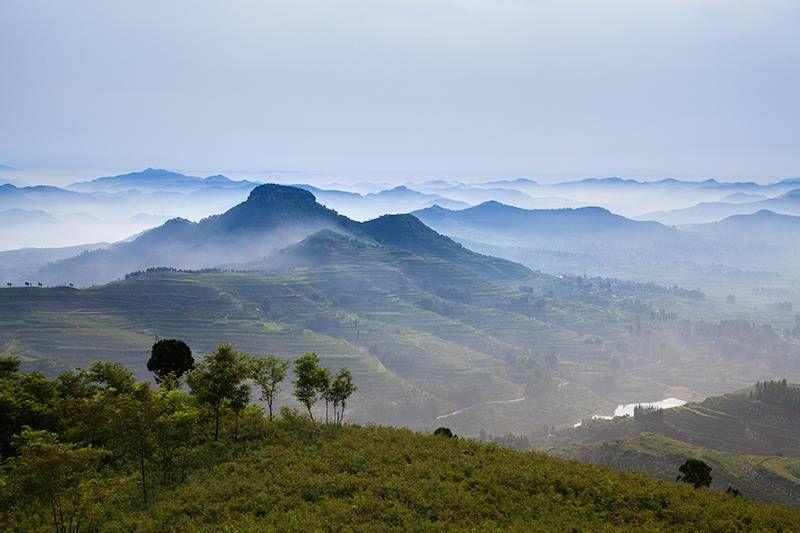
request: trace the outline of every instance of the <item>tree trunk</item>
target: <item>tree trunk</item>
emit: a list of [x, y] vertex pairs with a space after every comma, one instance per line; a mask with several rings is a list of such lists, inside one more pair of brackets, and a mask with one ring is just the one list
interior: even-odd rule
[[140, 471], [142, 486], [144, 502], [148, 504], [148, 497], [147, 493], [146, 480], [144, 458], [144, 449], [142, 445], [140, 445]]
[[269, 419], [271, 422], [273, 419], [273, 409], [272, 400], [268, 400]]
[[220, 412], [220, 403], [218, 402], [215, 406], [215, 425], [214, 440], [217, 441], [218, 439], [219, 432]]

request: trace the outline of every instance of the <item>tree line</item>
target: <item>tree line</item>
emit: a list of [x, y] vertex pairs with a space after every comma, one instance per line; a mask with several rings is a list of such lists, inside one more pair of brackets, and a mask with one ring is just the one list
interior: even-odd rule
[[788, 383], [786, 379], [781, 380], [759, 381], [751, 391], [751, 397], [789, 409], [800, 410], [800, 386]]
[[[214, 352], [195, 363], [190, 347], [180, 340], [168, 339], [154, 343], [147, 365], [157, 384], [137, 382], [132, 372], [118, 363], [95, 362], [86, 369], [69, 370], [51, 380], [39, 372], [20, 373], [20, 359], [0, 356], [0, 521], [23, 530], [35, 523], [49, 522], [56, 533], [92, 530], [99, 516], [122, 495], [139, 492], [141, 505], [147, 505], [153, 489], [182, 482], [193, 469], [217, 461], [266, 436], [274, 416], [274, 405], [290, 367], [294, 370], [293, 393], [312, 420], [316, 403], [325, 401], [325, 423], [332, 428], [343, 423], [348, 400], [357, 389], [347, 367], [334, 374], [320, 366], [317, 355], [309, 352], [291, 361], [272, 356], [252, 357], [235, 350], [231, 344], [219, 344]], [[302, 416], [296, 411], [284, 406], [281, 417], [287, 420]], [[254, 391], [267, 406], [267, 412], [250, 401]]]

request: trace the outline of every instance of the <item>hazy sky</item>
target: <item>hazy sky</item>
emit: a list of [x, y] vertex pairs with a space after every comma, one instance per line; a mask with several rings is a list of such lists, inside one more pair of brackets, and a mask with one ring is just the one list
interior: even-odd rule
[[107, 1], [0, 0], [0, 162], [22, 168], [134, 168], [153, 166], [192, 170], [260, 172], [283, 169], [346, 177], [596, 176], [600, 175], [771, 178], [800, 176], [800, 0], [469, 0]]

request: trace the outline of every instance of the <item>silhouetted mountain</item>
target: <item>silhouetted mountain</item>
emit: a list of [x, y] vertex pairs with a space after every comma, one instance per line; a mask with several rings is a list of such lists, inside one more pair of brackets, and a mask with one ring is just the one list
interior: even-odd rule
[[51, 186], [34, 186], [18, 187], [11, 184], [0, 185], [0, 207], [15, 208], [25, 209], [31, 204], [48, 200], [67, 201], [79, 198], [79, 193]]
[[781, 214], [800, 215], [800, 189], [793, 189], [774, 198], [752, 202], [741, 203], [721, 202], [704, 202], [688, 208], [648, 213], [635, 218], [642, 220], [653, 220], [667, 224], [676, 225], [698, 224], [719, 221], [730, 216], [752, 214], [762, 210], [769, 210]]
[[357, 220], [367, 220], [388, 213], [398, 213], [407, 212], [427, 207], [438, 203], [454, 209], [468, 208], [470, 204], [449, 199], [437, 194], [426, 194], [401, 186], [365, 195], [339, 190], [327, 190], [309, 185], [304, 184], [295, 186], [308, 191], [315, 195], [318, 202]]
[[503, 180], [498, 180], [481, 183], [480, 185], [484, 185], [494, 187], [520, 187], [524, 188], [529, 187], [538, 187], [539, 183], [533, 180], [525, 178], [515, 178], [517, 179]]
[[601, 207], [588, 207], [575, 209], [527, 210], [491, 201], [475, 207], [459, 211], [451, 211], [437, 206], [413, 213], [422, 221], [438, 231], [464, 239], [496, 244], [508, 244], [541, 247], [556, 247], [553, 249], [598, 247], [618, 245], [630, 246], [637, 241], [673, 239], [678, 237], [678, 231], [656, 223], [634, 221], [612, 213]]
[[[28, 248], [6, 251], [0, 251], [0, 281], [4, 282], [21, 281], [25, 277], [47, 264], [76, 256], [80, 253], [105, 247], [109, 243], [95, 243], [78, 246], [55, 248]], [[30, 278], [29, 281], [36, 282], [36, 278]]]
[[719, 222], [684, 226], [684, 228], [710, 237], [748, 244], [768, 244], [775, 245], [796, 246], [800, 232], [800, 217], [780, 214], [767, 210], [763, 210], [747, 215], [734, 215]]
[[[418, 205], [423, 204], [431, 205], [437, 203], [456, 209], [465, 208], [471, 206], [468, 203], [451, 199], [438, 194], [423, 193], [409, 188], [405, 186], [400, 186], [375, 193], [366, 194], [366, 198], [386, 204], [403, 204], [414, 203]], [[396, 211], [401, 211], [403, 210], [401, 205], [397, 205]]]
[[35, 225], [48, 224], [57, 224], [58, 220], [50, 214], [46, 212], [37, 210], [11, 209], [0, 211], [0, 229], [5, 225], [14, 225], [21, 226], [29, 224]]
[[[490, 201], [497, 201], [509, 205], [524, 208], [572, 207], [582, 205], [570, 199], [557, 197], [535, 198], [524, 192], [510, 187], [500, 187], [484, 185], [468, 185], [460, 184], [452, 186], [427, 189], [427, 192], [438, 194], [474, 205]], [[437, 202], [440, 207], [453, 209], [454, 207]]]
[[309, 191], [293, 187], [269, 184], [260, 186], [253, 190], [247, 200], [222, 214], [209, 217], [197, 223], [182, 219], [173, 219], [129, 242], [119, 243], [108, 249], [80, 255], [44, 268], [39, 277], [50, 283], [71, 282], [82, 285], [100, 283], [118, 278], [129, 272], [159, 266], [194, 269], [250, 263], [323, 230], [328, 230], [375, 245], [388, 246], [420, 254], [472, 264], [472, 270], [518, 272], [522, 267], [476, 254], [447, 238], [439, 235], [410, 215], [385, 217], [366, 223], [358, 223], [319, 204]]
[[221, 175], [216, 175], [205, 178], [190, 176], [162, 169], [148, 168], [142, 171], [114, 176], [102, 177], [87, 181], [74, 183], [68, 186], [69, 189], [82, 192], [118, 192], [130, 190], [138, 190], [144, 192], [166, 191], [181, 192], [190, 192], [204, 188], [227, 189], [252, 189], [259, 184], [248, 181], [235, 181]]
[[732, 203], [746, 203], [760, 201], [769, 199], [768, 197], [760, 194], [746, 193], [733, 193], [721, 199], [721, 202]]

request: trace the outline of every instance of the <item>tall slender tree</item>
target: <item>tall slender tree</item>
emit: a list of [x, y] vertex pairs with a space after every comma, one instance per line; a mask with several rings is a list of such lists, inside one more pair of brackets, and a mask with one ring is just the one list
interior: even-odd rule
[[269, 414], [269, 421], [273, 420], [273, 406], [276, 395], [281, 391], [280, 385], [285, 377], [289, 365], [288, 361], [270, 355], [262, 358], [253, 359], [251, 370], [251, 377], [261, 390], [261, 400], [267, 402]]
[[334, 406], [334, 419], [336, 424], [341, 424], [344, 418], [347, 401], [349, 398], [357, 389], [356, 385], [352, 382], [352, 376], [349, 368], [342, 368], [336, 375], [331, 385], [331, 396]]
[[306, 407], [309, 416], [313, 421], [313, 414], [312, 409], [318, 400], [319, 396], [320, 369], [318, 356], [314, 353], [306, 353], [295, 360], [293, 364], [293, 368], [296, 378], [293, 382], [294, 388], [294, 395], [299, 402]]

